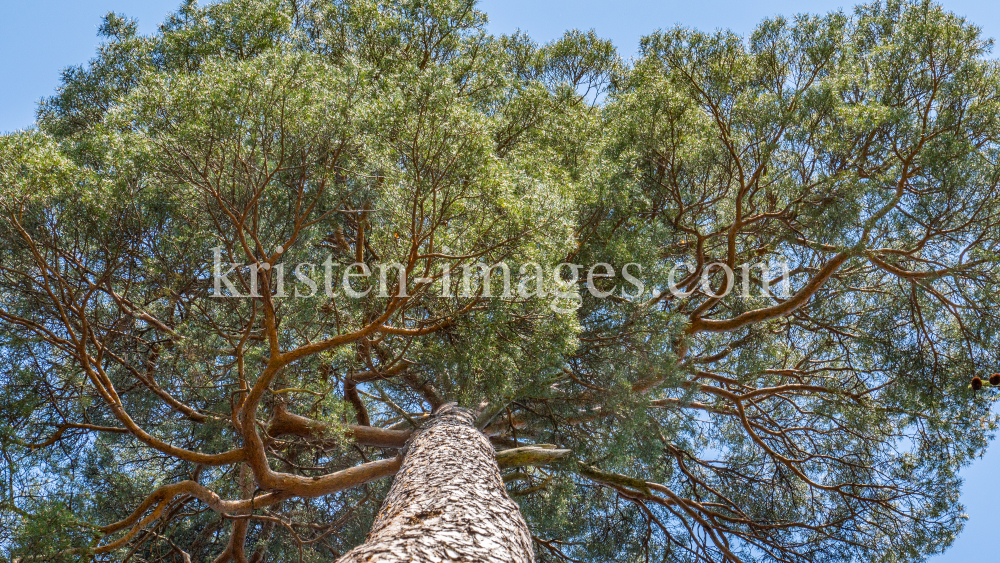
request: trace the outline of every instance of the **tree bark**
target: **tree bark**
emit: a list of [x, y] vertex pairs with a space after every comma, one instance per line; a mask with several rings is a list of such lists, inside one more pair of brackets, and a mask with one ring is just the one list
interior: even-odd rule
[[531, 536], [517, 504], [508, 496], [495, 459], [495, 451], [489, 441], [473, 424], [473, 415], [468, 411], [450, 404], [444, 406], [415, 433], [404, 451], [404, 461], [365, 542], [340, 558], [337, 563], [437, 563], [445, 561], [460, 561], [464, 563], [534, 563]]

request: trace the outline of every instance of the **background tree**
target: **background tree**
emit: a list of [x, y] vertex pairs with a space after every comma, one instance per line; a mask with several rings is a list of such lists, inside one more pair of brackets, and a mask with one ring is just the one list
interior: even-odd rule
[[[134, 23], [111, 13], [100, 30], [107, 40], [89, 66], [67, 70], [60, 91], [40, 107], [38, 128], [0, 138], [0, 320], [3, 507], [0, 544], [8, 556], [115, 561], [328, 561], [359, 545], [375, 520], [376, 538], [397, 498], [415, 498], [402, 476], [377, 520], [392, 474], [433, 451], [433, 429], [448, 421], [476, 424], [491, 441], [507, 487], [490, 498], [516, 498], [541, 561], [914, 561], [947, 547], [961, 527], [958, 469], [983, 451], [996, 425], [989, 394], [968, 389], [970, 377], [997, 363], [998, 127], [1000, 79], [977, 28], [927, 2], [877, 2], [846, 13], [764, 21], [750, 38], [673, 28], [644, 38], [640, 58], [625, 65], [609, 42], [579, 31], [541, 47], [522, 35], [491, 37], [473, 2], [327, 2], [229, 0], [202, 7], [188, 1], [151, 37], [139, 37]], [[641, 265], [646, 293], [632, 296], [620, 277], [597, 279], [598, 299], [577, 279], [578, 301], [550, 277], [539, 295], [526, 297], [480, 286], [462, 298], [459, 278], [444, 271], [498, 263]], [[362, 262], [377, 272], [364, 299], [294, 281], [293, 264], [312, 263], [321, 280], [328, 257], [336, 285], [347, 264]], [[753, 268], [747, 291], [714, 298], [725, 283], [717, 261], [731, 268], [785, 262], [790, 268], [787, 296], [762, 290], [779, 282]], [[239, 293], [260, 297], [212, 298], [214, 248]], [[461, 431], [449, 443], [492, 454], [477, 432]], [[403, 263], [407, 286], [390, 269], [380, 292], [377, 264]], [[689, 265], [678, 277], [685, 298], [665, 290], [677, 263]], [[568, 315], [551, 306], [582, 304]], [[443, 474], [431, 458], [427, 478]]]

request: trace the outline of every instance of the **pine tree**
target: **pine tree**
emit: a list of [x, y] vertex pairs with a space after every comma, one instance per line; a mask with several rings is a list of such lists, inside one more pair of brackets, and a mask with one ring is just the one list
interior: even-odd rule
[[996, 427], [989, 376], [998, 362], [1000, 252], [1000, 70], [978, 28], [931, 2], [891, 0], [831, 14], [764, 20], [749, 37], [669, 27], [643, 38], [639, 58], [625, 62], [610, 42], [577, 30], [543, 46], [522, 35], [488, 34], [485, 15], [470, 0], [224, 0], [201, 6], [189, 0], [149, 37], [122, 15], [106, 15], [96, 59], [65, 71], [60, 89], [39, 107], [36, 128], [0, 137], [0, 559], [15, 561], [672, 561], [919, 561], [949, 546], [963, 526], [958, 470], [984, 451]]

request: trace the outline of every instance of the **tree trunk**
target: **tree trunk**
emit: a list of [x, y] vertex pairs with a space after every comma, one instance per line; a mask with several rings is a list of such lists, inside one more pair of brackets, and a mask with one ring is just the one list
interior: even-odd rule
[[467, 410], [446, 404], [415, 433], [406, 450], [402, 466], [365, 542], [340, 558], [337, 563], [437, 563], [445, 561], [460, 561], [464, 563], [530, 563], [534, 561], [530, 533], [516, 503], [508, 496], [495, 459], [495, 451], [486, 437], [474, 427], [472, 414]]

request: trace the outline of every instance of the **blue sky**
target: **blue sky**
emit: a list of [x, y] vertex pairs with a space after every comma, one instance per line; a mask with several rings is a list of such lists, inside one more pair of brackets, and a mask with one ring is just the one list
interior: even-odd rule
[[[111, 10], [139, 19], [141, 32], [151, 33], [165, 16], [179, 5], [180, 0], [34, 0], [30, 2], [5, 0], [0, 16], [0, 132], [25, 128], [32, 124], [37, 101], [55, 91], [62, 68], [88, 61], [99, 42], [95, 31], [102, 15]], [[805, 12], [825, 12], [854, 5], [840, 0], [704, 0], [700, 1], [590, 0], [482, 0], [481, 6], [491, 17], [490, 29], [497, 34], [522, 29], [541, 43], [557, 38], [567, 29], [595, 29], [598, 34], [613, 41], [625, 57], [635, 54], [639, 37], [654, 30], [679, 24], [704, 29], [728, 28], [745, 35], [764, 17]], [[970, 518], [965, 530], [948, 553], [931, 559], [932, 563], [957, 563], [996, 560], [994, 516], [1000, 512], [1000, 488], [995, 484], [1000, 471], [1000, 445], [962, 473], [966, 480], [962, 498]], [[982, 28], [986, 36], [1000, 38], [1000, 3], [993, 0], [942, 0], [947, 8], [968, 18]]]

